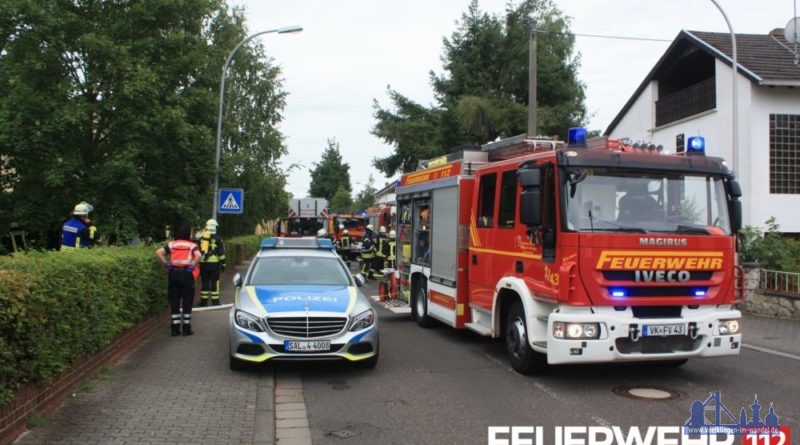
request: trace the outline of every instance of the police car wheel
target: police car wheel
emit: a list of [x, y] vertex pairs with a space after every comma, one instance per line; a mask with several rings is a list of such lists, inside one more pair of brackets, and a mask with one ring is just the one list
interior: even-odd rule
[[432, 318], [427, 313], [427, 282], [423, 279], [417, 281], [415, 284], [415, 288], [413, 293], [412, 312], [415, 319], [420, 327], [427, 328], [432, 326], [433, 322]]
[[547, 365], [546, 355], [537, 352], [532, 349], [528, 343], [527, 332], [524, 309], [520, 301], [516, 301], [509, 310], [505, 325], [505, 341], [508, 352], [511, 365], [514, 370], [522, 374], [531, 374], [543, 371]]

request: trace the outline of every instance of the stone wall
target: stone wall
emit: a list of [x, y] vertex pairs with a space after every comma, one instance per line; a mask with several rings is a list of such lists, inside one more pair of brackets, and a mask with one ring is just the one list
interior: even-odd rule
[[744, 265], [745, 275], [744, 283], [745, 291], [745, 299], [741, 306], [742, 310], [757, 315], [783, 318], [800, 319], [800, 294], [781, 292], [759, 289], [760, 268], [752, 265]]

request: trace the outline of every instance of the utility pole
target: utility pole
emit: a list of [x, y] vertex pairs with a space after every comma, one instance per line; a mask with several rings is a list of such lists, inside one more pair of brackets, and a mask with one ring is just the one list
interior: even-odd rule
[[529, 87], [528, 110], [528, 124], [527, 131], [528, 137], [535, 137], [537, 133], [537, 35], [536, 22], [532, 20], [529, 31]]

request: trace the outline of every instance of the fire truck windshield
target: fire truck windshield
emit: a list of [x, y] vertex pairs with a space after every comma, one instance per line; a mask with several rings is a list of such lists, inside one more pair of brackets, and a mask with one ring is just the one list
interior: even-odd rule
[[731, 233], [726, 195], [721, 177], [691, 174], [682, 172], [656, 172], [626, 171], [594, 168], [567, 170], [564, 174], [564, 198], [567, 230], [583, 232], [603, 231], [626, 232], [646, 232], [708, 234], [727, 234]]

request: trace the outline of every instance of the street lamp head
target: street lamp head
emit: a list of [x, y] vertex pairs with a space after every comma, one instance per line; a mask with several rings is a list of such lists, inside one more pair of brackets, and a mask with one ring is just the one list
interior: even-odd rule
[[280, 33], [295, 33], [300, 32], [304, 29], [300, 26], [296, 25], [292, 25], [292, 26], [283, 27], [278, 29], [277, 32]]

